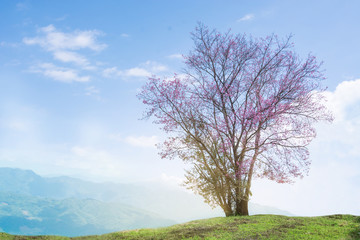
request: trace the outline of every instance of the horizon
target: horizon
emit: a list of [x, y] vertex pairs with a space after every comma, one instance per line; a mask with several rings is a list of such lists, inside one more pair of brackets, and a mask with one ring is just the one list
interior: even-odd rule
[[[213, 209], [203, 201], [201, 197], [193, 194], [192, 192], [173, 183], [168, 184], [167, 182], [154, 180], [153, 182], [146, 181], [142, 182], [127, 182], [129, 183], [107, 181], [99, 182], [89, 180], [85, 180], [80, 178], [67, 176], [66, 175], [48, 176], [40, 175], [32, 170], [28, 169], [0, 167], [0, 171], [3, 172], [5, 168], [6, 171], [29, 172], [39, 177], [43, 180], [55, 180], [55, 184], [57, 178], [66, 178], [70, 180], [81, 181], [79, 182], [94, 184], [93, 186], [99, 184], [105, 188], [114, 184], [125, 185], [129, 185], [133, 187], [138, 187], [148, 189], [149, 185], [147, 184], [156, 184], [157, 192], [161, 192], [165, 198], [169, 198], [169, 194], [173, 194], [175, 192], [178, 194], [188, 196], [187, 201], [192, 201], [192, 204], [197, 204], [197, 211], [200, 207], [203, 211], [203, 217], [207, 215], [211, 217], [215, 217], [222, 216], [223, 213], [220, 207]], [[296, 216], [292, 213], [272, 206], [258, 204], [251, 202], [250, 205], [250, 215], [263, 214], [258, 208], [264, 208], [266, 212], [273, 212], [270, 214], [281, 214], [287, 216]], [[108, 198], [101, 199], [98, 197], [81, 196], [83, 197], [75, 197], [81, 199], [90, 199], [106, 203], [121, 203], [130, 205], [129, 203], [125, 203], [121, 201]], [[199, 219], [185, 215], [183, 217], [187, 221], [179, 220], [179, 216], [175, 217], [173, 216], [168, 218], [180, 223]], [[59, 200], [73, 199], [73, 196], [61, 197], [54, 198], [47, 196], [46, 199]], [[17, 191], [20, 190], [16, 188], [14, 192], [5, 191], [5, 193], [9, 193], [21, 196], [25, 194]], [[167, 217], [160, 212], [150, 208], [146, 211], [151, 211], [164, 217]], [[20, 180], [15, 177], [13, 182], [17, 182]], [[33, 184], [32, 187], [37, 188], [37, 184]], [[65, 189], [69, 187], [69, 184], [65, 184]], [[183, 209], [182, 212], [188, 211], [190, 209]], [[29, 195], [33, 197], [40, 197], [36, 195]], [[24, 187], [28, 183], [24, 182]], [[54, 184], [54, 182], [49, 182], [50, 184]], [[82, 189], [77, 189], [81, 192]], [[96, 191], [92, 192], [96, 194]]]
[[139, 120], [146, 107], [136, 98], [136, 94], [149, 76], [170, 77], [175, 73], [182, 74], [183, 64], [182, 56], [187, 54], [194, 48], [190, 35], [199, 21], [222, 32], [231, 29], [233, 34], [242, 33], [256, 37], [264, 37], [273, 33], [283, 38], [292, 33], [296, 53], [305, 58], [310, 52], [323, 62], [326, 79], [322, 84], [328, 87], [325, 94], [328, 100], [327, 105], [335, 117], [333, 124], [317, 124], [317, 136], [309, 146], [311, 163], [309, 175], [301, 179], [295, 179], [295, 184], [279, 184], [262, 179], [255, 180], [252, 187], [253, 196], [250, 201], [258, 204], [275, 207], [302, 216], [330, 215], [336, 213], [360, 215], [360, 150], [358, 146], [360, 139], [360, 48], [356, 48], [360, 33], [357, 24], [360, 20], [358, 1], [313, 1], [289, 2], [284, 0], [251, 2], [247, 1], [183, 1], [179, 2], [159, 1], [116, 1], [90, 2], [82, 0], [74, 2], [69, 1], [53, 2], [28, 0], [16, 1], [4, 0], [0, 12], [0, 74], [0, 167], [18, 168], [32, 171], [41, 176], [67, 176], [95, 182], [115, 182], [122, 183], [158, 181], [175, 185], [184, 179], [184, 169], [188, 166], [177, 159], [171, 160], [161, 159], [155, 145], [167, 137], [152, 121]]

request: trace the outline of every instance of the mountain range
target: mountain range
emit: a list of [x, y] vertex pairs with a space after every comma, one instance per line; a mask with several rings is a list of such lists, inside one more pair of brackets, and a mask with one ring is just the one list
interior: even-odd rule
[[[32, 235], [53, 235], [74, 236], [98, 234], [130, 229], [166, 226], [191, 220], [213, 217], [224, 215], [220, 209], [212, 209], [199, 197], [178, 187], [172, 187], [156, 182], [126, 184], [106, 182], [101, 184], [64, 176], [60, 177], [42, 177], [30, 170], [26, 170], [10, 168], [0, 168], [0, 230], [11, 234]], [[269, 214], [292, 215], [291, 213], [274, 208], [249, 203], [250, 214]]]

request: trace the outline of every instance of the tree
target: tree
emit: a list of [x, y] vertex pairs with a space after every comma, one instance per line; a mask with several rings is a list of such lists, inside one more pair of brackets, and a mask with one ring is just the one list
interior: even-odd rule
[[204, 197], [205, 201], [213, 207], [219, 205], [224, 211], [226, 216], [239, 215], [248, 215], [248, 202], [251, 195], [251, 184], [254, 177], [265, 177], [280, 183], [293, 182], [292, 178], [301, 177], [308, 172], [310, 162], [307, 146], [316, 135], [313, 123], [320, 121], [331, 121], [332, 117], [323, 104], [320, 83], [324, 78], [320, 66], [311, 54], [303, 61], [292, 49], [291, 36], [283, 40], [274, 35], [261, 39], [253, 39], [244, 35], [234, 35], [229, 31], [223, 35], [200, 24], [192, 35], [195, 45], [194, 49], [186, 58], [185, 76], [177, 75], [170, 79], [151, 77], [143, 87], [138, 96], [148, 107], [145, 113], [145, 118], [154, 117], [156, 124], [162, 125], [162, 129], [170, 135], [168, 139], [160, 145], [161, 150], [160, 154], [164, 159], [178, 157], [184, 161], [191, 163], [192, 168], [186, 171], [186, 180], [184, 184], [190, 189]]

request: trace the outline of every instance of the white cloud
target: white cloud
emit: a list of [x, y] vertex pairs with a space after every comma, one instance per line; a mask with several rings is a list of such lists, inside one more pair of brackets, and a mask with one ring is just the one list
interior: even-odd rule
[[245, 15], [241, 18], [237, 20], [237, 22], [248, 21], [252, 20], [256, 17], [255, 16], [254, 14], [247, 14]]
[[61, 82], [69, 82], [67, 83], [74, 82], [86, 82], [90, 80], [90, 76], [79, 76], [78, 72], [74, 69], [58, 67], [50, 63], [43, 63], [34, 68], [33, 66], [32, 71], [35, 72], [40, 73], [45, 76]]
[[173, 55], [169, 55], [168, 58], [173, 59], [181, 59], [179, 60], [183, 59], [183, 58], [182, 54], [171, 54]]
[[132, 135], [125, 137], [124, 137], [120, 134], [112, 134], [108, 136], [110, 140], [111, 139], [120, 142], [124, 142], [133, 146], [138, 147], [155, 147], [160, 141], [159, 137], [155, 135], [151, 136], [136, 136]]
[[156, 144], [159, 143], [159, 139], [158, 136], [153, 136], [149, 137], [145, 136], [129, 136], [125, 138], [125, 142], [133, 146], [140, 147], [155, 147]]
[[79, 77], [76, 72], [75, 72], [72, 70], [57, 70], [53, 69], [51, 70], [46, 70], [44, 73], [44, 75], [52, 78], [59, 81], [66, 82], [74, 82], [72, 81], [81, 82], [85, 82], [89, 81], [89, 77], [87, 76]]
[[121, 75], [118, 73], [122, 72], [116, 68], [118, 67], [110, 67], [112, 68], [107, 68], [103, 70], [103, 76], [109, 78], [117, 75]]
[[97, 41], [97, 36], [101, 35], [100, 31], [95, 30], [81, 31], [75, 31], [70, 33], [66, 33], [59, 31], [52, 25], [47, 26], [39, 29], [39, 32], [44, 35], [32, 38], [24, 38], [23, 42], [28, 45], [39, 45], [48, 51], [69, 50], [85, 49], [87, 48], [92, 50], [97, 51], [103, 50], [106, 46], [105, 44], [99, 44]]
[[130, 35], [125, 33], [123, 33], [122, 32], [121, 37], [127, 38], [131, 36]]
[[[328, 91], [323, 95], [327, 98], [326, 106], [332, 111], [335, 118], [333, 124], [318, 124], [317, 128], [318, 132], [318, 137], [314, 140], [318, 144], [323, 144], [319, 146], [326, 153], [331, 152], [331, 155], [335, 156], [339, 159], [345, 159], [348, 161], [354, 161], [354, 158], [360, 158], [360, 149], [358, 146], [360, 139], [360, 79], [350, 81], [345, 81], [340, 83], [333, 92]], [[360, 169], [360, 162], [359, 167]]]
[[150, 77], [151, 75], [151, 73], [145, 69], [144, 68], [134, 67], [136, 68], [131, 68], [126, 70], [120, 73], [122, 74], [119, 75], [123, 75], [129, 77]]
[[352, 107], [356, 107], [356, 103], [360, 102], [360, 79], [352, 81], [345, 81], [340, 83], [336, 88], [334, 92], [327, 91], [324, 94], [327, 100], [326, 104], [330, 110], [332, 110], [335, 116], [335, 121], [339, 121], [344, 120], [347, 116], [347, 112], [350, 113], [353, 111], [347, 111]]
[[[88, 49], [97, 52], [102, 50], [107, 46], [104, 44], [98, 43], [97, 38], [101, 34], [98, 30], [76, 31], [66, 33], [58, 30], [52, 25], [49, 25], [38, 30], [39, 34], [38, 36], [31, 38], [27, 37], [22, 40], [27, 45], [38, 45], [53, 55], [54, 59], [64, 63], [75, 64], [77, 68], [81, 67], [81, 70], [95, 70], [97, 67], [91, 65], [89, 60], [77, 51], [84, 49]], [[70, 82], [76, 81], [77, 82], [84, 82], [89, 80], [89, 77], [79, 77], [77, 71], [67, 68], [56, 68], [52, 67], [51, 69], [47, 69], [43, 71], [44, 75], [59, 81]]]
[[128, 78], [135, 77], [139, 77], [143, 78], [152, 76], [152, 75], [167, 71], [168, 69], [166, 66], [156, 62], [151, 61], [147, 61], [147, 62], [141, 64], [137, 67], [121, 70], [120, 70], [116, 67], [107, 68], [103, 70], [103, 76], [106, 77], [123, 77]]
[[63, 62], [72, 62], [78, 65], [85, 66], [89, 65], [89, 64], [88, 60], [84, 57], [80, 55], [75, 52], [67, 51], [55, 51], [54, 54], [54, 58]]
[[152, 61], [148, 61], [140, 65], [141, 66], [149, 71], [153, 73], [157, 73], [167, 71], [168, 69], [165, 65]]

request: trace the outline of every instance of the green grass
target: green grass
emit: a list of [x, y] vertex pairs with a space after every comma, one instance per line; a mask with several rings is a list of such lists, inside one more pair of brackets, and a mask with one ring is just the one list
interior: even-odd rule
[[163, 228], [145, 229], [117, 232], [103, 235], [78, 237], [71, 238], [54, 236], [16, 236], [0, 233], [0, 240], [26, 240], [30, 239], [43, 240], [64, 240], [68, 239], [77, 240], [110, 240], [121, 239], [144, 240], [152, 240], [161, 239], [165, 240], [178, 239], [191, 239], [195, 240], [206, 239], [210, 240], [215, 239], [237, 239], [274, 239], [272, 240], [284, 239], [360, 239], [360, 216], [344, 215], [336, 215], [317, 217], [290, 217], [274, 215], [257, 215], [253, 216], [213, 218], [209, 219], [193, 221], [186, 223]]

